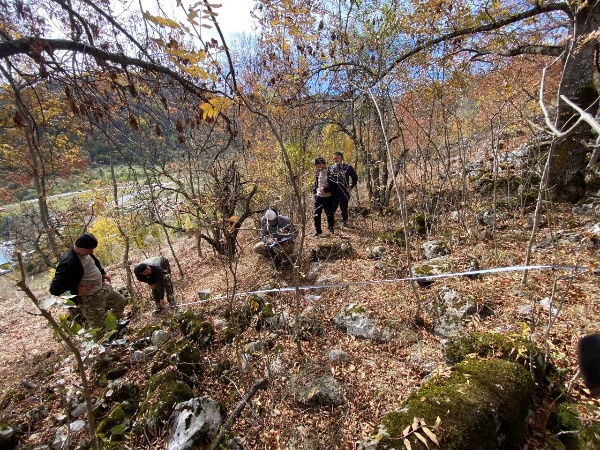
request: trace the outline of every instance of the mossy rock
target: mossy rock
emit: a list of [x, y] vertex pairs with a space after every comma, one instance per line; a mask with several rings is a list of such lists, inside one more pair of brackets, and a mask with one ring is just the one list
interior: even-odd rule
[[159, 325], [153, 324], [152, 325], [148, 325], [142, 328], [138, 331], [133, 334], [133, 340], [146, 338], [150, 338], [155, 331], [160, 330], [163, 328]]
[[242, 331], [237, 327], [230, 324], [223, 330], [223, 336], [225, 343], [229, 344], [233, 342], [236, 337], [241, 334]]
[[506, 191], [516, 192], [519, 184], [514, 178], [498, 177], [494, 180], [492, 173], [488, 172], [473, 182], [473, 185], [476, 191], [482, 195], [488, 195], [494, 193], [494, 184], [497, 192], [508, 192]]
[[[510, 449], [522, 448], [526, 437], [526, 423], [535, 387], [533, 375], [520, 364], [498, 359], [468, 359], [455, 366], [450, 377], [439, 375], [431, 378], [424, 382], [418, 391], [410, 396], [401, 410], [387, 414], [382, 420], [377, 433], [359, 448], [380, 449], [400, 448], [403, 437], [403, 431], [412, 424], [415, 418], [421, 418], [430, 430], [439, 416], [441, 420], [441, 427], [435, 433], [443, 450], [473, 450]], [[413, 432], [407, 438], [414, 450], [424, 450], [428, 448], [416, 438]], [[429, 440], [429, 448], [435, 447]]]
[[13, 427], [8, 424], [4, 422], [0, 422], [0, 448], [8, 450], [16, 447], [18, 440], [15, 431], [14, 427]]
[[320, 242], [311, 250], [311, 258], [313, 261], [324, 260], [332, 260], [355, 257], [356, 253], [351, 243], [347, 240], [327, 239]]
[[99, 437], [105, 438], [110, 437], [111, 440], [121, 440], [123, 437], [123, 432], [131, 426], [133, 416], [136, 412], [139, 405], [137, 401], [125, 401], [112, 409], [108, 416], [98, 424], [96, 431]]
[[427, 223], [425, 214], [422, 212], [412, 214], [409, 218], [409, 223], [411, 228], [416, 234], [421, 235], [425, 235], [427, 232]]
[[162, 361], [164, 367], [167, 362], [175, 366], [178, 371], [189, 376], [197, 376], [201, 375], [203, 370], [201, 365], [202, 359], [199, 351], [195, 345], [191, 344], [184, 338], [177, 341], [169, 342], [167, 346], [164, 349], [168, 359]]
[[599, 411], [598, 407], [567, 402], [563, 402], [557, 406], [556, 412], [550, 423], [550, 427], [555, 434], [563, 432], [559, 437], [566, 450], [584, 450], [592, 448], [600, 448], [600, 423], [596, 420], [590, 419], [597, 416]]
[[444, 274], [453, 272], [454, 268], [452, 264], [443, 258], [436, 258], [431, 260], [424, 264], [414, 266], [412, 271], [414, 277], [422, 277], [416, 281], [418, 285], [425, 287], [430, 285], [436, 280], [424, 278], [434, 275]]
[[103, 386], [107, 386], [109, 380], [113, 380], [119, 378], [127, 369], [122, 366], [116, 367], [114, 366], [120, 359], [115, 355], [111, 355], [111, 356], [99, 359], [92, 364], [91, 371], [93, 378], [98, 385]]
[[113, 392], [110, 398], [113, 401], [118, 402], [131, 401], [129, 400], [139, 401], [140, 397], [140, 388], [137, 383], [131, 382], [126, 382], [118, 385], [114, 387]]
[[384, 243], [401, 247], [405, 247], [405, 232], [404, 228], [398, 228], [385, 232], [378, 236], [378, 241]]
[[480, 357], [491, 357], [518, 362], [530, 370], [532, 362], [534, 372], [537, 378], [543, 376], [542, 368], [543, 364], [542, 352], [532, 343], [522, 336], [516, 335], [507, 335], [495, 333], [475, 332], [467, 335], [455, 337], [448, 341], [444, 348], [444, 355], [447, 362], [452, 365], [457, 364], [462, 361], [470, 355], [476, 355]]
[[0, 410], [4, 410], [12, 403], [18, 403], [27, 398], [29, 398], [29, 393], [22, 389], [10, 388], [5, 394], [0, 402]]
[[193, 389], [182, 380], [182, 375], [175, 370], [171, 368], [153, 376], [149, 380], [145, 399], [140, 406], [139, 419], [136, 424], [136, 429], [139, 428], [150, 434], [155, 436], [160, 434], [167, 425], [167, 421], [171, 415], [176, 404], [186, 401], [194, 397]]
[[128, 369], [127, 367], [123, 365], [118, 366], [110, 369], [106, 371], [106, 379], [109, 380], [116, 380], [123, 377], [126, 373], [127, 373]]
[[197, 345], [201, 348], [207, 347], [214, 341], [214, 327], [208, 322], [204, 321], [200, 315], [197, 315], [188, 310], [185, 313], [178, 317], [179, 329], [182, 334], [188, 341]]

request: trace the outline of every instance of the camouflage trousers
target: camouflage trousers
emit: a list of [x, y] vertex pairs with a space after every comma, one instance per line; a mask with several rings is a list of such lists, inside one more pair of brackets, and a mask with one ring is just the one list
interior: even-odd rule
[[170, 273], [164, 272], [164, 282], [158, 282], [156, 287], [152, 291], [152, 297], [157, 306], [160, 306], [162, 301], [166, 295], [169, 305], [173, 306], [176, 304], [174, 296], [174, 292]]
[[105, 318], [109, 310], [119, 319], [123, 316], [124, 309], [127, 304], [127, 300], [122, 295], [117, 292], [107, 283], [103, 283], [101, 290], [94, 294], [81, 296], [77, 306], [81, 311], [90, 328], [104, 328]]

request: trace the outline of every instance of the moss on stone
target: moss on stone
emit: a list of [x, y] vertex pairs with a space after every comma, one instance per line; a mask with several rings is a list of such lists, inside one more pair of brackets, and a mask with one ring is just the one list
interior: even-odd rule
[[313, 261], [322, 260], [333, 260], [354, 257], [356, 253], [352, 245], [349, 241], [345, 240], [326, 239], [319, 242], [318, 245], [311, 250], [311, 257]]
[[113, 380], [122, 376], [121, 370], [127, 371], [122, 366], [116, 367], [114, 366], [120, 359], [114, 355], [113, 356], [98, 359], [91, 367], [91, 372], [97, 384], [101, 386], [107, 386], [109, 380]]
[[153, 376], [149, 380], [145, 399], [140, 406], [140, 419], [137, 425], [143, 427], [145, 431], [153, 435], [157, 435], [161, 432], [172, 412], [175, 405], [193, 398], [193, 391], [191, 387], [181, 380], [182, 375], [172, 369], [168, 369]]
[[542, 360], [540, 359], [541, 351], [532, 343], [520, 335], [507, 335], [495, 333], [476, 332], [463, 336], [459, 336], [448, 341], [444, 349], [444, 355], [449, 364], [456, 364], [463, 360], [469, 355], [476, 355], [480, 357], [491, 357], [519, 362], [529, 368], [533, 361], [533, 367], [536, 377], [542, 376]]
[[415, 276], [428, 276], [433, 275], [432, 271], [433, 269], [432, 267], [426, 264], [418, 266], [417, 266], [413, 268], [413, 272]]
[[212, 325], [202, 319], [202, 316], [194, 314], [194, 313], [188, 310], [185, 313], [178, 317], [179, 329], [182, 334], [186, 339], [202, 348], [209, 346], [214, 341], [214, 329]]
[[[455, 367], [451, 377], [437, 376], [425, 381], [419, 390], [409, 397], [402, 410], [387, 414], [381, 422], [388, 436], [383, 432], [377, 448], [397, 448], [402, 438], [404, 429], [412, 424], [414, 417], [423, 418], [429, 427], [434, 424], [437, 417], [441, 417], [441, 429], [437, 432], [444, 450], [469, 450], [508, 449], [521, 448], [525, 440], [526, 420], [535, 386], [533, 376], [521, 365], [507, 361], [494, 359], [471, 359], [464, 361]], [[413, 449], [426, 449], [424, 445], [413, 434], [409, 439]]]
[[240, 334], [240, 330], [236, 327], [231, 325], [227, 325], [227, 326], [223, 331], [225, 344], [226, 343], [228, 344], [234, 341], [235, 337], [239, 335]]
[[129, 382], [120, 384], [114, 387], [112, 395], [110, 400], [117, 402], [129, 401], [130, 400], [139, 401], [140, 397], [140, 388], [135, 382]]
[[[555, 415], [550, 424], [552, 431], [556, 433], [564, 433], [560, 434], [559, 438], [566, 450], [583, 450], [591, 448], [600, 448], [600, 423], [589, 418], [597, 416], [599, 409], [600, 408], [568, 402], [563, 402], [557, 406]], [[585, 418], [583, 421], [580, 414], [583, 413]], [[566, 433], [563, 432], [574, 432], [575, 433]]]
[[352, 316], [354, 314], [364, 314], [366, 311], [364, 306], [362, 305], [356, 305], [352, 304], [347, 307], [344, 311], [344, 315], [348, 316]]
[[418, 234], [421, 235], [425, 235], [427, 231], [426, 224], [426, 218], [424, 212], [419, 212], [414, 214], [408, 219], [412, 229]]
[[134, 333], [133, 338], [134, 340], [152, 336], [152, 335], [155, 331], [163, 329], [158, 325], [152, 324], [153, 325], [148, 325], [142, 328], [138, 331]]
[[11, 387], [5, 394], [0, 402], [0, 410], [6, 409], [10, 403], [18, 403], [25, 399], [29, 397], [29, 394], [23, 390], [16, 389]]
[[184, 338], [177, 341], [169, 341], [163, 350], [167, 357], [157, 361], [156, 369], [161, 370], [168, 364], [175, 366], [178, 371], [189, 376], [202, 374], [201, 357], [199, 350]]
[[108, 416], [98, 424], [96, 431], [99, 436], [104, 438], [110, 436], [112, 440], [120, 440], [122, 436], [119, 434], [112, 434], [111, 430], [118, 425], [122, 425], [129, 428], [132, 422], [132, 418], [136, 412], [138, 407], [138, 402], [134, 401], [125, 401], [112, 409]]
[[378, 236], [378, 241], [388, 244], [403, 247], [405, 246], [405, 232], [404, 228], [399, 228], [383, 233]]
[[128, 368], [122, 365], [119, 366], [108, 370], [107, 369], [106, 375], [106, 379], [109, 380], [115, 380], [120, 378], [127, 373], [128, 369]]

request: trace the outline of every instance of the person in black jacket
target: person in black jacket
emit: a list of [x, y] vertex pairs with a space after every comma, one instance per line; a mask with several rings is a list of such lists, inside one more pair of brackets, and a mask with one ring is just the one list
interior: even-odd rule
[[309, 236], [316, 237], [322, 234], [321, 217], [324, 209], [327, 220], [328, 231], [333, 234], [334, 228], [335, 196], [337, 192], [337, 185], [334, 179], [333, 174], [328, 168], [324, 157], [318, 157], [314, 160], [315, 170], [315, 178], [312, 190], [315, 199], [313, 216], [314, 220], [315, 232]]
[[334, 211], [335, 212], [339, 206], [342, 218], [342, 226], [348, 226], [348, 207], [352, 190], [354, 189], [358, 181], [358, 177], [354, 168], [349, 164], [343, 161], [343, 153], [338, 151], [333, 153], [333, 158], [334, 164], [329, 167], [329, 169], [332, 173], [338, 189], [334, 202], [335, 202]]
[[169, 260], [161, 255], [144, 260], [134, 268], [134, 273], [138, 281], [149, 284], [151, 289], [153, 299], [156, 305], [155, 313], [160, 313], [166, 306], [162, 304], [166, 293], [167, 300], [170, 306], [174, 307], [176, 303], [174, 297], [174, 293], [171, 278], [171, 272]]
[[110, 309], [117, 318], [122, 318], [127, 301], [122, 295], [111, 288], [111, 278], [102, 267], [99, 261], [93, 254], [94, 250], [98, 246], [98, 241], [92, 234], [86, 233], [77, 238], [72, 248], [64, 254], [58, 265], [49, 290], [52, 295], [58, 296], [68, 291], [75, 296], [75, 302], [89, 326], [103, 330], [106, 316]]

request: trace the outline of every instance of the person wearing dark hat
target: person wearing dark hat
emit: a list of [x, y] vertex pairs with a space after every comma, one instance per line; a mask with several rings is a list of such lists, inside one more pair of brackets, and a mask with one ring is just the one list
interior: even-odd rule
[[163, 305], [165, 294], [166, 294], [168, 304], [172, 307], [176, 305], [171, 277], [171, 271], [170, 264], [167, 258], [162, 256], [157, 256], [145, 260], [135, 266], [134, 273], [138, 281], [149, 284], [150, 285], [152, 296], [156, 306], [155, 313], [159, 313], [165, 309], [167, 305]]
[[333, 152], [333, 158], [334, 164], [330, 166], [329, 170], [332, 172], [337, 186], [337, 193], [335, 197], [334, 213], [339, 206], [341, 213], [343, 227], [348, 227], [348, 207], [351, 193], [358, 181], [358, 177], [353, 167], [349, 164], [343, 161], [343, 153], [339, 151]]
[[102, 330], [105, 324], [105, 318], [110, 309], [117, 318], [122, 318], [127, 301], [122, 295], [112, 289], [110, 284], [111, 278], [102, 267], [99, 261], [93, 254], [94, 250], [98, 245], [97, 239], [91, 233], [85, 233], [77, 238], [72, 248], [65, 253], [59, 263], [49, 289], [51, 294], [58, 296], [67, 291], [76, 296], [75, 303], [92, 329], [98, 328]]
[[334, 230], [335, 195], [337, 194], [337, 186], [333, 172], [327, 166], [325, 159], [320, 156], [314, 159], [315, 171], [315, 177], [312, 191], [315, 200], [313, 216], [314, 220], [315, 232], [309, 236], [316, 237], [322, 234], [321, 217], [324, 210], [327, 221], [328, 231], [333, 234]]
[[260, 232], [261, 236], [261, 241], [254, 246], [254, 251], [263, 256], [272, 258], [274, 262], [282, 262], [288, 260], [294, 249], [294, 240], [298, 233], [290, 218], [284, 215], [280, 215], [275, 207], [269, 207], [261, 218]]

